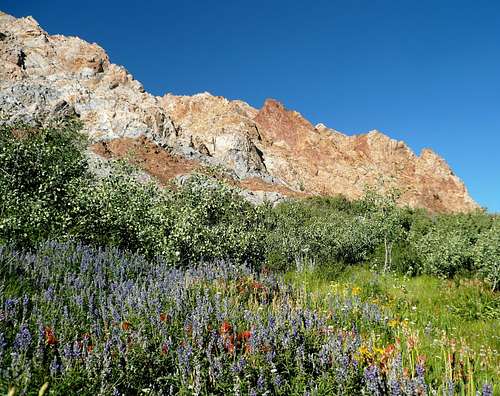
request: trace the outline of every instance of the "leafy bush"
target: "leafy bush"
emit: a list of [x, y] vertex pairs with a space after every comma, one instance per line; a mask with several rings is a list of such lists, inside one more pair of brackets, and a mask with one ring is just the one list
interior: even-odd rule
[[258, 263], [263, 257], [263, 237], [264, 231], [263, 208], [253, 206], [240, 197], [235, 190], [200, 175], [192, 177], [186, 184], [177, 190], [170, 190], [158, 187], [156, 184], [139, 182], [125, 172], [115, 171], [107, 178], [96, 180], [76, 193], [71, 215], [75, 222], [69, 234], [85, 242], [97, 245], [113, 245], [140, 252], [150, 257], [161, 255], [172, 264], [186, 264], [190, 261], [230, 258], [238, 262]]
[[73, 184], [87, 177], [87, 166], [83, 150], [86, 141], [78, 131], [80, 126], [77, 122], [69, 121], [64, 124], [45, 128], [33, 128], [19, 125], [13, 126], [0, 125], [0, 195], [2, 199], [0, 203], [0, 242], [14, 242], [25, 245], [42, 240], [64, 228], [68, 221], [67, 210], [73, 198], [71, 194]]
[[380, 241], [379, 234], [375, 228], [374, 224], [366, 214], [349, 214], [337, 209], [337, 205], [340, 200], [334, 199], [333, 204], [330, 208], [330, 199], [323, 201], [317, 197], [313, 202], [309, 201], [302, 202], [298, 201], [287, 202], [282, 204], [275, 210], [274, 226], [269, 234], [268, 253], [270, 265], [276, 268], [285, 268], [294, 263], [297, 258], [308, 258], [320, 263], [331, 263], [340, 262], [352, 264], [366, 259]]
[[[417, 255], [416, 260], [419, 273], [448, 277], [452, 277], [458, 274], [466, 275], [476, 270], [481, 254], [473, 254], [478, 240], [483, 239], [482, 234], [490, 232], [492, 217], [480, 212], [468, 214], [440, 215], [425, 220], [415, 221], [409, 236], [409, 241], [413, 252]], [[487, 241], [492, 238], [486, 237]], [[495, 234], [494, 228], [491, 232]]]
[[500, 287], [500, 219], [496, 218], [490, 228], [480, 234], [472, 252], [475, 264], [475, 271], [491, 285], [493, 291]]

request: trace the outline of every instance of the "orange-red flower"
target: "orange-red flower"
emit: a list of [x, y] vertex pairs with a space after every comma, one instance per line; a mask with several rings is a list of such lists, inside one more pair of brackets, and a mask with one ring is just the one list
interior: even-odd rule
[[226, 321], [225, 321], [221, 324], [220, 329], [220, 333], [223, 334], [228, 334], [232, 332], [232, 327], [230, 323]]
[[238, 333], [237, 337], [238, 341], [246, 341], [250, 339], [251, 337], [251, 331], [247, 331], [249, 330]]
[[392, 353], [395, 349], [395, 345], [393, 344], [389, 344], [385, 349], [385, 354], [388, 355], [392, 354]]
[[49, 327], [45, 327], [44, 330], [45, 341], [47, 345], [55, 345], [57, 344], [57, 340], [52, 329]]
[[121, 323], [121, 326], [122, 330], [126, 331], [130, 329], [131, 327], [131, 326], [130, 322], [126, 321], [125, 321]]
[[160, 321], [165, 322], [169, 322], [171, 318], [170, 315], [169, 315], [165, 313], [161, 313], [160, 316]]

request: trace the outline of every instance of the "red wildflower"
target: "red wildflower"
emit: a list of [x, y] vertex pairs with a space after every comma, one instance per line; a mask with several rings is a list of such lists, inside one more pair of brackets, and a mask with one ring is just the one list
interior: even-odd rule
[[392, 353], [395, 349], [395, 345], [393, 344], [389, 344], [385, 349], [385, 354], [388, 355], [392, 354]]
[[220, 329], [220, 333], [223, 334], [227, 334], [232, 332], [232, 327], [230, 323], [226, 321], [225, 321], [221, 324]]
[[171, 318], [170, 315], [169, 315], [165, 313], [161, 313], [160, 316], [160, 321], [165, 322], [169, 322]]
[[125, 321], [121, 323], [121, 326], [122, 330], [126, 331], [130, 329], [131, 327], [131, 326], [130, 322]]
[[163, 354], [167, 354], [169, 349], [167, 344], [165, 342], [162, 346], [161, 353]]
[[47, 345], [55, 345], [57, 344], [57, 340], [52, 329], [49, 327], [45, 327], [44, 330], [45, 341]]
[[238, 341], [245, 341], [250, 339], [251, 337], [251, 331], [247, 331], [249, 330], [238, 333], [237, 337]]
[[90, 353], [93, 351], [93, 345], [91, 344], [87, 346], [87, 352]]

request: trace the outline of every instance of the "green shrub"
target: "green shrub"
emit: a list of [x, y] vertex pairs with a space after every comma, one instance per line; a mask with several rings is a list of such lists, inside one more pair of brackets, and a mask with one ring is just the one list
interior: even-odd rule
[[490, 228], [479, 235], [477, 242], [474, 247], [472, 253], [475, 265], [475, 271], [477, 271], [478, 275], [490, 283], [492, 290], [497, 290], [500, 286], [500, 219], [496, 218]]
[[474, 247], [482, 234], [490, 228], [492, 217], [480, 212], [467, 214], [441, 215], [423, 220], [422, 219], [414, 221], [409, 237], [409, 241], [412, 251], [416, 254], [417, 272], [427, 274], [448, 277], [452, 277], [457, 274], [465, 274], [475, 271]]
[[304, 202], [298, 201], [286, 202], [278, 206], [274, 213], [274, 225], [268, 237], [268, 258], [271, 266], [277, 268], [285, 268], [294, 264], [298, 258], [308, 258], [320, 263], [335, 263], [339, 262], [352, 264], [366, 259], [380, 241], [379, 234], [369, 216], [361, 214], [350, 214], [351, 206], [345, 213], [343, 208], [339, 210], [337, 204], [339, 200], [335, 199], [332, 206], [327, 200], [317, 199]]
[[87, 177], [87, 165], [83, 151], [85, 140], [79, 132], [79, 124], [73, 120], [63, 124], [44, 128], [33, 128], [21, 125], [12, 126], [0, 125], [0, 195], [2, 199], [0, 203], [0, 242], [14, 242], [24, 245], [43, 240], [65, 228], [68, 220], [67, 209], [72, 200], [71, 192], [73, 184]]

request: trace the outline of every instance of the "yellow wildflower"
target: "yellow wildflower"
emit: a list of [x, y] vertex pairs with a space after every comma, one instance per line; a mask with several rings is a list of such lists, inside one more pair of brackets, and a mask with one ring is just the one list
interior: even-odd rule
[[389, 321], [388, 324], [389, 327], [393, 327], [393, 328], [397, 326], [398, 325], [398, 321], [394, 319], [393, 319]]
[[355, 296], [360, 294], [361, 290], [361, 288], [359, 287], [353, 287], [352, 290], [352, 295]]
[[377, 354], [382, 355], [384, 354], [385, 350], [381, 348], [375, 348], [374, 350]]

